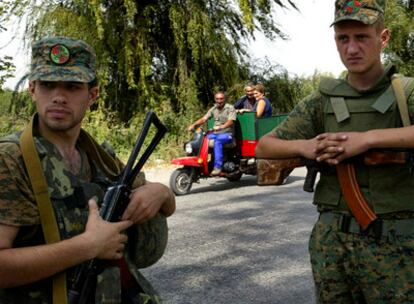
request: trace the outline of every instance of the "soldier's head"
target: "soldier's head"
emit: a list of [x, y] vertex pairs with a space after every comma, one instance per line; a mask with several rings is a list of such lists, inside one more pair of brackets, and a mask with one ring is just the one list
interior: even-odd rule
[[382, 50], [387, 46], [390, 38], [390, 31], [384, 27], [384, 18], [385, 0], [336, 0], [335, 5], [335, 18], [333, 23], [335, 34], [335, 41], [341, 60], [346, 67], [349, 73], [361, 74], [372, 71], [376, 73], [381, 73], [382, 68], [381, 57]]
[[99, 91], [97, 86], [95, 66], [95, 55], [93, 50], [89, 45], [82, 41], [64, 37], [54, 37], [52, 38], [44, 38], [34, 43], [32, 47], [32, 53], [31, 70], [29, 76], [29, 92], [36, 105], [37, 112], [39, 116], [39, 123], [40, 131], [67, 131], [79, 127], [87, 111], [97, 98]]
[[35, 42], [32, 47], [31, 70], [29, 76], [29, 81], [73, 82], [88, 83], [89, 87], [96, 86], [97, 82], [96, 75], [96, 58], [94, 50], [88, 44], [83, 41], [65, 37], [47, 37]]
[[218, 109], [222, 109], [224, 106], [226, 102], [226, 95], [224, 91], [219, 91], [214, 94], [214, 100], [216, 105]]

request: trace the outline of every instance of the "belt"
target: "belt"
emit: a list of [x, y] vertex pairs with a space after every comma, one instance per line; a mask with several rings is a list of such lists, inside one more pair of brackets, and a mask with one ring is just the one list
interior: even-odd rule
[[378, 238], [385, 237], [391, 234], [397, 236], [404, 236], [414, 234], [414, 218], [404, 219], [381, 219], [377, 218], [375, 221], [370, 224], [366, 230], [363, 230], [354, 217], [350, 215], [338, 213], [330, 212], [321, 212], [318, 220], [325, 224], [329, 225], [333, 225], [337, 227], [341, 232], [348, 233], [352, 233], [371, 236]]

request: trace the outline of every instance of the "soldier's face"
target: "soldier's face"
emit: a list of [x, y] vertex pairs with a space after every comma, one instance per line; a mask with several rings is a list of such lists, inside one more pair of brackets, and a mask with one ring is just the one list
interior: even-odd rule
[[98, 94], [98, 87], [89, 88], [87, 83], [71, 82], [34, 81], [29, 83], [29, 92], [36, 105], [39, 116], [40, 127], [45, 128], [49, 131], [56, 132], [66, 132], [74, 129], [78, 129], [86, 112], [95, 100]]
[[381, 63], [381, 51], [388, 44], [390, 32], [386, 29], [380, 31], [374, 26], [369, 26], [357, 21], [344, 21], [335, 25], [335, 40], [338, 52], [343, 63], [348, 70], [349, 73], [362, 74], [366, 73], [373, 69], [377, 68]]

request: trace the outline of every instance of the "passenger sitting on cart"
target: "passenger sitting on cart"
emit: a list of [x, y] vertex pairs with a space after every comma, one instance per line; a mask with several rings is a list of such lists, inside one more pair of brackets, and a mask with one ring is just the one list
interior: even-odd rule
[[259, 118], [264, 118], [271, 117], [272, 115], [272, 107], [270, 101], [266, 96], [265, 98], [265, 90], [263, 85], [261, 84], [256, 84], [254, 88], [254, 96], [256, 100], [256, 101], [255, 105], [253, 109], [256, 113], [256, 117]]
[[245, 88], [246, 95], [239, 99], [234, 106], [237, 113], [252, 112], [256, 112], [256, 118], [264, 118], [272, 116], [272, 109], [271, 104], [269, 99], [265, 97], [265, 90], [262, 84], [253, 85], [248, 83]]
[[188, 127], [188, 131], [193, 131], [198, 126], [207, 122], [210, 117], [214, 117], [214, 126], [213, 128], [214, 132], [208, 134], [208, 139], [214, 139], [214, 168], [210, 175], [216, 176], [221, 174], [223, 162], [223, 144], [233, 143], [234, 133], [234, 122], [236, 121], [237, 117], [235, 109], [232, 105], [226, 103], [225, 96], [225, 92], [221, 91], [214, 94], [215, 105], [202, 117]]
[[245, 87], [244, 86], [245, 95], [238, 99], [234, 106], [236, 110], [236, 113], [250, 112], [253, 111], [254, 105], [256, 104], [256, 100], [254, 94], [254, 89], [255, 87], [253, 83], [247, 83]]

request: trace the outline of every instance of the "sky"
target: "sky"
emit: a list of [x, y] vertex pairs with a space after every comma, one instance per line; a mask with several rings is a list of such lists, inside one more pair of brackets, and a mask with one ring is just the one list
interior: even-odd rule
[[[334, 4], [335, 0], [292, 0], [299, 7], [300, 13], [292, 9], [286, 10], [277, 9], [275, 14], [277, 22], [281, 28], [290, 38], [285, 41], [278, 39], [272, 42], [263, 37], [263, 35], [258, 34], [255, 40], [249, 41], [248, 46], [249, 52], [253, 60], [259, 60], [266, 57], [270, 60], [272, 64], [279, 64], [286, 68], [289, 73], [300, 76], [311, 76], [316, 70], [319, 72], [331, 72], [337, 77], [344, 68], [337, 53], [333, 37], [333, 30], [330, 26], [333, 20]], [[18, 58], [13, 62], [17, 66], [16, 77], [8, 81], [5, 86], [9, 88], [13, 88], [18, 79], [28, 71], [28, 52], [24, 50], [21, 44], [18, 40], [10, 42], [10, 32], [0, 32], [0, 57], [8, 55]]]
[[320, 72], [330, 72], [337, 76], [345, 69], [340, 60], [335, 45], [333, 28], [330, 27], [334, 17], [334, 4], [335, 0], [292, 0], [298, 7], [300, 12], [291, 9], [287, 10], [276, 10], [276, 21], [281, 27], [282, 31], [288, 34], [289, 40], [284, 41], [280, 39], [271, 42], [259, 35], [257, 40], [250, 43], [250, 53], [253, 58], [262, 58], [266, 56], [270, 59], [272, 63], [278, 63], [285, 67], [289, 73], [301, 76], [310, 76], [317, 70]]

